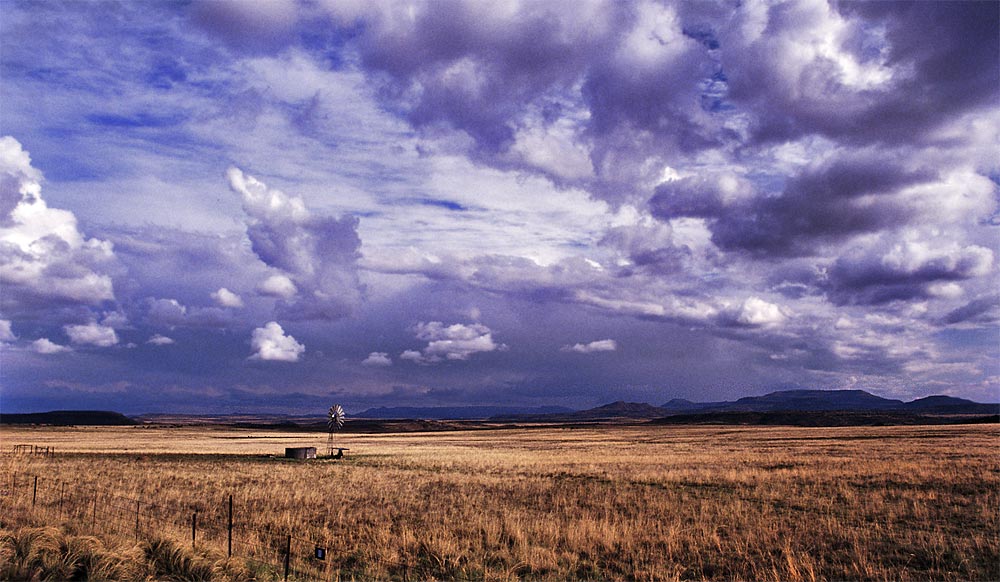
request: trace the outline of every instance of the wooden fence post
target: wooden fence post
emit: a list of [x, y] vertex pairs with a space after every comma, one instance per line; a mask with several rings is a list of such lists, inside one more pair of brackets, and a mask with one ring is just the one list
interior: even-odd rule
[[284, 580], [287, 582], [289, 573], [290, 558], [291, 540], [291, 535], [289, 534], [286, 541], [286, 548], [284, 564]]
[[61, 483], [60, 487], [59, 508], [59, 519], [61, 520], [63, 517], [64, 495], [65, 491], [65, 483]]
[[95, 487], [94, 492], [94, 499], [92, 519], [92, 529], [96, 530], [96, 519], [98, 499], [97, 498], [97, 491]]
[[38, 476], [36, 475], [35, 474], [34, 478], [32, 498], [32, 506], [34, 507], [36, 504], [37, 494], [37, 490]]
[[229, 495], [228, 512], [228, 557], [232, 558], [232, 545], [233, 523], [233, 498], [232, 494]]
[[192, 538], [191, 536], [192, 542], [192, 549], [195, 549], [196, 538], [197, 512], [198, 511], [194, 511], [192, 515]]

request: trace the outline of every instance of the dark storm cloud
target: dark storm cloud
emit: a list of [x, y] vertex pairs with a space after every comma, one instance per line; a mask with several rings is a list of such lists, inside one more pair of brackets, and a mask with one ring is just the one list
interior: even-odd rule
[[934, 240], [920, 241], [911, 240], [886, 246], [875, 246], [865, 249], [856, 248], [839, 258], [830, 269], [827, 285], [831, 300], [838, 304], [878, 304], [893, 301], [927, 297], [935, 291], [929, 284], [937, 282], [945, 283], [963, 281], [989, 273], [993, 265], [993, 253], [989, 249], [973, 245], [963, 247]]
[[[733, 138], [724, 131], [722, 138], [702, 103], [718, 65], [709, 55], [711, 31], [697, 34], [685, 30], [678, 7], [650, 3], [584, 2], [547, 2], [522, 4], [513, 9], [498, 6], [485, 10], [477, 3], [451, 1], [418, 3], [407, 18], [387, 7], [369, 6], [355, 14], [342, 7], [332, 7], [335, 23], [358, 31], [355, 41], [363, 64], [385, 100], [415, 126], [433, 132], [441, 126], [463, 131], [473, 139], [472, 156], [499, 168], [527, 170], [544, 174], [558, 183], [588, 183], [598, 195], [616, 199], [631, 195], [635, 180], [643, 173], [642, 158], [713, 147]], [[589, 156], [592, 170], [583, 171], [578, 161], [572, 169], [554, 140], [572, 139], [583, 156]]]
[[245, 2], [238, 0], [209, 0], [193, 2], [192, 7], [192, 19], [194, 23], [222, 39], [236, 50], [256, 54], [262, 54], [276, 51], [289, 45], [294, 38], [297, 15], [297, 8], [295, 0], [271, 0], [256, 2]]
[[996, 323], [1000, 318], [1000, 295], [988, 295], [990, 296], [980, 297], [975, 299], [962, 306], [951, 311], [942, 318], [942, 322], [949, 325], [967, 322], [982, 324]]
[[418, 127], [444, 122], [469, 133], [484, 152], [493, 153], [509, 147], [514, 135], [516, 121], [526, 107], [551, 91], [569, 88], [587, 66], [591, 55], [609, 51], [612, 31], [627, 18], [624, 7], [597, 8], [590, 23], [565, 15], [574, 5], [551, 2], [528, 4], [509, 21], [486, 14], [477, 5], [458, 1], [441, 1], [418, 5], [412, 22], [403, 23], [391, 8], [375, 9], [364, 15], [366, 24], [358, 41], [364, 66], [389, 74], [382, 90], [404, 109], [408, 118]]
[[[936, 177], [931, 170], [923, 168], [914, 169], [897, 159], [897, 155], [870, 151], [858, 151], [807, 167], [802, 173], [789, 180], [780, 196], [756, 196], [748, 202], [735, 204], [725, 210], [715, 201], [719, 197], [711, 191], [703, 198], [711, 201], [701, 208], [693, 207], [704, 215], [720, 217], [713, 227], [713, 240], [723, 249], [739, 249], [780, 255], [808, 254], [814, 251], [817, 243], [841, 241], [858, 234], [877, 232], [902, 226], [919, 217], [920, 210], [900, 191], [915, 184], [932, 183]], [[677, 196], [667, 196], [662, 192], [653, 198], [654, 210], [662, 213], [691, 208], [694, 203]], [[697, 198], [688, 194], [688, 200]]]
[[[1000, 83], [1000, 62], [996, 48], [1000, 29], [997, 5], [991, 2], [931, 3], [891, 2], [844, 2], [832, 7], [820, 2], [787, 2], [765, 8], [749, 3], [740, 11], [744, 25], [721, 38], [723, 68], [729, 80], [728, 99], [758, 113], [750, 125], [756, 140], [782, 141], [816, 133], [847, 142], [907, 143], [924, 138], [928, 131], [960, 114], [996, 104], [994, 97]], [[852, 72], [842, 65], [845, 57], [873, 75], [851, 78]], [[814, 50], [828, 42], [827, 50]]]
[[652, 197], [649, 202], [650, 209], [653, 215], [663, 220], [679, 217], [718, 218], [726, 212], [725, 194], [721, 190], [719, 181], [710, 176], [700, 175], [668, 182], [657, 186]]

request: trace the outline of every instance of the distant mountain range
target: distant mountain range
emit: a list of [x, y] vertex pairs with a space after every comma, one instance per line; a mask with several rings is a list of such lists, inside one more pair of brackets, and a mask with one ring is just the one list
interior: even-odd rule
[[1000, 411], [1000, 404], [983, 404], [964, 399], [947, 396], [931, 396], [907, 402], [879, 397], [862, 390], [789, 390], [775, 392], [762, 396], [742, 398], [736, 401], [698, 403], [675, 399], [664, 404], [659, 408], [670, 413], [712, 412], [727, 411], [752, 412], [796, 411], [892, 411], [931, 414], [994, 414]]
[[455, 407], [385, 407], [371, 408], [351, 416], [358, 418], [371, 419], [415, 419], [438, 420], [468, 420], [487, 419], [492, 417], [510, 415], [533, 415], [562, 414], [573, 413], [573, 409], [556, 406], [534, 407], [486, 406], [457, 406]]
[[735, 401], [704, 402], [698, 403], [683, 399], [673, 399], [659, 406], [643, 403], [615, 402], [591, 409], [567, 413], [536, 415], [502, 415], [490, 419], [500, 421], [541, 421], [566, 422], [614, 419], [655, 419], [677, 416], [690, 416], [723, 413], [771, 413], [784, 412], [807, 413], [836, 412], [869, 413], [877, 412], [898, 415], [994, 415], [1000, 413], [1000, 404], [983, 404], [964, 399], [947, 396], [931, 396], [907, 402], [879, 397], [862, 390], [789, 390], [774, 392], [761, 396], [745, 397]]
[[[790, 390], [727, 401], [697, 403], [682, 399], [673, 399], [659, 406], [619, 401], [590, 409], [576, 411], [563, 407], [463, 406], [449, 407], [389, 407], [373, 408], [349, 416], [351, 432], [394, 432], [412, 430], [453, 430], [479, 425], [486, 427], [501, 423], [585, 423], [649, 420], [658, 424], [744, 424], [821, 426], [897, 424], [933, 424], [957, 422], [1000, 422], [1000, 403], [985, 404], [943, 395], [931, 396], [907, 402], [879, 397], [862, 390]], [[0, 414], [0, 424], [93, 425], [125, 425], [149, 422], [175, 424], [221, 424], [254, 428], [269, 428], [291, 430], [324, 430], [327, 420], [316, 415], [301, 416], [279, 415], [189, 415], [152, 414], [130, 418], [115, 412], [97, 411], [54, 411], [28, 414]]]

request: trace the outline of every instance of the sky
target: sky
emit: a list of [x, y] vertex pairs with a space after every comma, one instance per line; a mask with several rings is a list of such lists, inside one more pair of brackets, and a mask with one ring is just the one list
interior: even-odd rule
[[354, 413], [373, 406], [489, 405], [590, 407], [613, 401], [728, 400], [785, 389], [860, 389], [903, 401], [937, 393], [993, 402], [1000, 400], [1000, 212], [1000, 4], [994, 2], [650, 1], [356, 1], [312, 0], [133, 2], [0, 1], [0, 411], [96, 408], [126, 412], [322, 412], [335, 402]]

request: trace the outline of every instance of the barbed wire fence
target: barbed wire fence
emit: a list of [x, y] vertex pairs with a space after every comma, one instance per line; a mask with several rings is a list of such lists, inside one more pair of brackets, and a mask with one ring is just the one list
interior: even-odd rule
[[79, 529], [138, 541], [166, 537], [185, 543], [195, 550], [210, 550], [219, 555], [241, 559], [256, 567], [268, 577], [280, 580], [331, 580], [337, 577], [338, 571], [329, 558], [330, 540], [309, 538], [297, 535], [295, 530], [273, 526], [250, 526], [240, 517], [247, 514], [248, 508], [234, 506], [233, 495], [223, 495], [214, 500], [206, 498], [196, 506], [173, 506], [154, 502], [142, 496], [133, 497], [116, 494], [112, 489], [51, 478], [28, 472], [13, 472], [0, 487], [3, 514], [13, 522], [71, 523]]

